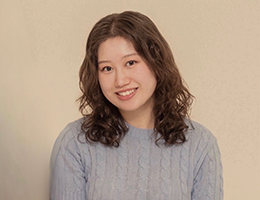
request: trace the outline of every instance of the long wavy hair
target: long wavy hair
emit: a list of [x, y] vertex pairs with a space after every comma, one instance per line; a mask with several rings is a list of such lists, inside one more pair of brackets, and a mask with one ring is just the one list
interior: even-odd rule
[[120, 36], [131, 42], [137, 52], [145, 61], [150, 68], [155, 74], [157, 81], [157, 85], [154, 94], [154, 104], [153, 113], [155, 117], [154, 128], [156, 145], [160, 141], [164, 141], [165, 145], [183, 144], [186, 140], [185, 133], [188, 127], [184, 120], [189, 119], [189, 111], [193, 100], [193, 96], [185, 86], [184, 82], [175, 63], [172, 52], [168, 44], [152, 21], [146, 16], [140, 13], [131, 11], [126, 11], [121, 13], [108, 15], [97, 22], [91, 31], [87, 40], [86, 50], [86, 54], [79, 73], [80, 80], [79, 84], [83, 95], [78, 99], [80, 104], [79, 108], [84, 118], [81, 128], [88, 142], [92, 143], [99, 142], [105, 145], [118, 147], [120, 144], [120, 140], [124, 137], [128, 130], [127, 126], [118, 109], [106, 99], [101, 90], [98, 79], [98, 49], [101, 43], [110, 38]]

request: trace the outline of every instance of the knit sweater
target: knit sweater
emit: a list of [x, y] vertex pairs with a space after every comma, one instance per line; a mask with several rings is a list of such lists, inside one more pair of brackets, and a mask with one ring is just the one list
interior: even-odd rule
[[220, 158], [220, 154], [215, 137], [204, 126], [192, 121], [193, 129], [189, 123], [189, 128], [186, 134], [187, 141], [180, 145], [175, 145], [168, 147], [162, 145], [156, 146], [153, 134], [153, 130], [147, 129], [140, 129], [127, 124], [129, 128], [128, 132], [122, 140], [119, 147], [107, 147], [99, 143], [95, 144], [90, 144], [86, 142], [83, 134], [79, 134], [81, 130], [82, 119], [71, 123], [63, 130], [55, 143], [52, 156], [51, 200], [56, 200], [159, 200], [220, 200], [223, 198], [222, 183], [222, 168]]

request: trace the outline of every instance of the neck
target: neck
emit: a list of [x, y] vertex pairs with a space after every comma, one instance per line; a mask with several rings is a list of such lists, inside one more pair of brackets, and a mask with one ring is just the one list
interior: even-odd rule
[[136, 113], [138, 112], [127, 113], [121, 112], [121, 114], [124, 120], [129, 124], [137, 128], [144, 129], [153, 129], [154, 127], [154, 116], [152, 111], [148, 111], [150, 112], [146, 112]]

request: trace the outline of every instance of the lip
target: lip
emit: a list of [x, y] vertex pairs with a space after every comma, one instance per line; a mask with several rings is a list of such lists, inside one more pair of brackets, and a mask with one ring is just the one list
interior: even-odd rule
[[[132, 89], [127, 89], [116, 92], [117, 97], [121, 100], [128, 100], [132, 98], [134, 95], [135, 97], [135, 95], [137, 92], [138, 88], [130, 88]], [[124, 96], [119, 95], [119, 93], [130, 91], [132, 90], [136, 90], [134, 92], [128, 95]]]

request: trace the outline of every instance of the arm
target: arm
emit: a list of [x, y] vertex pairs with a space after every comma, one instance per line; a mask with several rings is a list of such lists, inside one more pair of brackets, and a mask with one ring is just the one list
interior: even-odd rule
[[209, 142], [207, 147], [205, 150], [204, 155], [198, 161], [197, 172], [196, 170], [194, 181], [193, 180], [192, 200], [222, 200], [223, 198], [223, 187], [222, 168], [219, 149], [215, 138], [212, 138]]
[[86, 178], [85, 167], [83, 163], [83, 155], [79, 148], [77, 139], [77, 135], [73, 129], [68, 125], [61, 133], [54, 145], [52, 159], [52, 166], [51, 168], [52, 172], [50, 194], [51, 192], [51, 200], [86, 200]]

